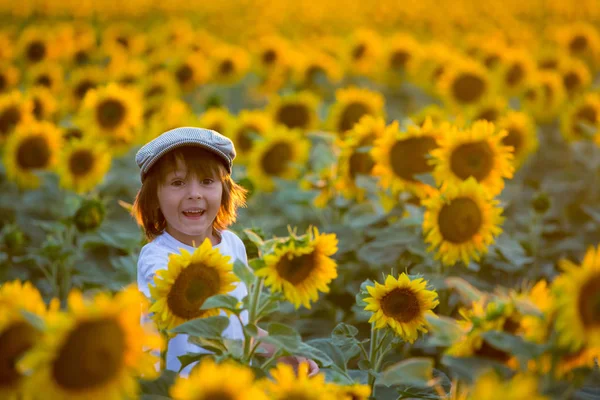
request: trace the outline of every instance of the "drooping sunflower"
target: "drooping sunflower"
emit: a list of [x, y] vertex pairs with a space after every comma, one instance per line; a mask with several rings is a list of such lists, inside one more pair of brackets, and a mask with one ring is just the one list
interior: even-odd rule
[[409, 191], [422, 199], [435, 192], [435, 188], [417, 179], [416, 175], [431, 173], [434, 167], [429, 162], [429, 154], [439, 146], [439, 141], [444, 135], [444, 131], [451, 128], [447, 125], [434, 126], [429, 118], [422, 126], [411, 125], [404, 131], [399, 130], [397, 122], [391, 124], [376, 141], [371, 153], [371, 158], [376, 161], [372, 171], [374, 175], [380, 177], [379, 185], [385, 189], [391, 189], [392, 193], [397, 194], [403, 191]]
[[282, 363], [278, 363], [275, 368], [271, 369], [269, 372], [273, 379], [273, 381], [265, 379], [261, 382], [266, 392], [270, 399], [275, 400], [304, 399], [319, 400], [329, 400], [334, 398], [336, 392], [332, 390], [331, 385], [325, 382], [325, 376], [320, 373], [312, 377], [308, 377], [309, 366], [307, 362], [302, 362], [298, 367], [297, 374], [292, 366]]
[[531, 80], [527, 83], [522, 95], [522, 105], [523, 109], [532, 115], [538, 122], [549, 122], [555, 119], [563, 105], [566, 98], [566, 94], [561, 75], [554, 71], [541, 71], [533, 75]]
[[588, 89], [592, 82], [592, 76], [589, 69], [585, 63], [576, 59], [566, 59], [561, 65], [558, 71], [561, 74], [565, 91], [568, 97], [571, 98], [575, 97]]
[[555, 328], [559, 335], [559, 343], [563, 346], [577, 350], [585, 346], [590, 347], [600, 347], [600, 315], [598, 311], [598, 304], [600, 304], [600, 246], [596, 248], [589, 248], [580, 266], [568, 260], [561, 260], [559, 264], [564, 272], [552, 283], [552, 290], [555, 297], [556, 311], [556, 321]]
[[329, 110], [328, 121], [328, 126], [331, 131], [336, 132], [343, 136], [346, 132], [354, 127], [354, 126], [363, 116], [368, 115], [379, 117], [385, 117], [384, 102], [384, 98], [380, 93], [366, 89], [351, 87], [350, 88], [338, 89], [335, 94], [336, 100]]
[[17, 55], [27, 64], [40, 64], [49, 60], [56, 58], [58, 52], [57, 43], [53, 42], [52, 34], [49, 34], [48, 30], [41, 27], [30, 25], [20, 33], [17, 45]]
[[33, 105], [32, 113], [37, 120], [48, 120], [52, 121], [55, 119], [58, 108], [57, 101], [52, 93], [46, 88], [41, 86], [37, 86], [27, 90], [27, 96], [31, 101]]
[[56, 63], [44, 63], [42, 64], [38, 64], [32, 67], [28, 70], [27, 79], [28, 84], [32, 87], [39, 86], [45, 87], [55, 94], [62, 90], [64, 83], [64, 71], [60, 64]]
[[430, 152], [434, 158], [430, 161], [435, 165], [433, 173], [436, 183], [443, 188], [454, 185], [473, 176], [492, 196], [500, 193], [504, 187], [504, 179], [512, 179], [514, 168], [512, 164], [513, 157], [511, 148], [503, 144], [502, 140], [507, 136], [507, 131], [495, 129], [494, 124], [482, 120], [474, 122], [469, 128], [455, 130], [452, 134], [443, 135], [439, 142], [440, 147]]
[[224, 45], [214, 49], [209, 58], [211, 66], [211, 81], [223, 84], [232, 84], [237, 82], [243, 78], [249, 70], [250, 64], [250, 58], [248, 54], [243, 48], [235, 46], [226, 46]]
[[364, 299], [367, 304], [364, 310], [374, 312], [368, 322], [375, 322], [375, 329], [381, 329], [387, 326], [393, 330], [397, 335], [407, 342], [412, 343], [418, 338], [419, 332], [427, 333], [428, 325], [425, 315], [435, 316], [433, 309], [439, 304], [437, 292], [433, 290], [427, 290], [428, 282], [422, 278], [411, 279], [403, 272], [396, 279], [391, 275], [387, 276], [384, 285], [375, 281], [375, 286], [366, 286], [369, 296]]
[[228, 127], [232, 122], [233, 118], [229, 112], [227, 108], [221, 107], [212, 107], [207, 110], [199, 116], [199, 126], [204, 128], [213, 130], [222, 134], [226, 134], [226, 132], [230, 132]]
[[169, 257], [168, 269], [158, 270], [154, 280], [154, 285], [149, 285], [151, 295], [153, 303], [148, 311], [154, 312], [152, 317], [159, 329], [168, 331], [187, 321], [198, 318], [203, 318], [220, 314], [218, 309], [201, 310], [200, 308], [206, 299], [217, 294], [226, 294], [235, 288], [235, 284], [238, 280], [232, 271], [231, 257], [222, 255], [217, 248], [213, 249], [211, 241], [207, 239], [191, 254], [182, 248], [180, 255], [174, 254]]
[[3, 143], [6, 139], [13, 131], [17, 125], [29, 123], [34, 119], [33, 114], [33, 102], [22, 95], [20, 91], [15, 90], [6, 94], [0, 95], [0, 143]]
[[39, 187], [40, 180], [35, 172], [51, 170], [56, 164], [58, 159], [58, 155], [62, 142], [62, 136], [60, 131], [56, 126], [49, 122], [41, 122], [33, 121], [26, 124], [19, 125], [7, 140], [4, 155], [4, 163], [8, 179], [16, 182], [21, 188], [32, 189]]
[[352, 74], [366, 76], [370, 75], [373, 71], [377, 63], [382, 52], [383, 46], [382, 40], [378, 33], [372, 30], [366, 29], [357, 29], [349, 38], [346, 49], [344, 53], [344, 58], [348, 71]]
[[426, 209], [423, 224], [423, 228], [426, 243], [430, 245], [428, 251], [437, 251], [435, 258], [440, 259], [446, 265], [452, 265], [461, 259], [466, 266], [471, 258], [477, 262], [481, 255], [487, 253], [487, 248], [502, 231], [500, 226], [503, 221], [502, 210], [497, 200], [492, 199], [484, 187], [471, 177], [464, 181], [450, 185], [440, 192], [440, 196], [433, 197], [422, 202]]
[[446, 104], [452, 108], [457, 109], [466, 106], [473, 106], [485, 98], [493, 92], [491, 79], [488, 72], [484, 66], [473, 60], [468, 59], [454, 62], [445, 68], [438, 81], [438, 87], [439, 93]]
[[85, 96], [90, 89], [94, 89], [100, 85], [105, 81], [105, 72], [100, 68], [96, 66], [88, 66], [86, 67], [78, 68], [71, 72], [68, 84], [68, 105], [70, 110], [77, 111], [79, 108]]
[[177, 60], [168, 67], [174, 76], [182, 91], [189, 91], [208, 81], [210, 77], [210, 71], [205, 57], [198, 53], [190, 53], [177, 59]]
[[84, 140], [76, 140], [70, 141], [62, 151], [59, 160], [57, 168], [57, 172], [60, 178], [60, 186], [78, 193], [84, 193], [90, 191], [100, 183], [110, 168], [111, 160], [111, 154], [103, 143], [99, 143], [92, 137], [88, 137]]
[[309, 91], [302, 91], [291, 94], [282, 96], [277, 96], [272, 99], [270, 103], [269, 110], [274, 122], [285, 126], [291, 129], [299, 128], [306, 131], [317, 127], [319, 120], [317, 113], [320, 101], [318, 97]]
[[275, 249], [273, 253], [264, 256], [265, 266], [255, 272], [256, 276], [265, 278], [265, 285], [275, 292], [283, 292], [284, 296], [298, 309], [303, 304], [306, 308], [311, 309], [311, 302], [317, 301], [320, 292], [329, 293], [329, 283], [337, 277], [337, 264], [331, 257], [337, 250], [338, 241], [335, 234], [320, 234], [317, 228], [307, 230], [307, 234], [300, 238], [291, 238], [284, 244]]
[[561, 116], [560, 120], [561, 124], [561, 135], [568, 141], [589, 140], [595, 137], [600, 137], [600, 96], [596, 93], [588, 93], [583, 96], [576, 98], [574, 102], [569, 105]]
[[27, 352], [40, 338], [42, 333], [28, 322], [23, 315], [22, 310], [32, 313], [43, 319], [47, 316], [46, 306], [38, 290], [29, 282], [12, 281], [3, 283], [0, 287], [0, 362], [2, 366], [0, 374], [0, 398], [10, 400], [16, 400], [24, 398], [26, 378], [17, 368], [15, 362]]
[[173, 385], [169, 390], [171, 397], [176, 400], [211, 400], [215, 399], [232, 400], [267, 400], [268, 398], [259, 385], [255, 383], [253, 370], [243, 365], [239, 365], [232, 361], [226, 361], [217, 365], [211, 358], [205, 357], [200, 362], [192, 371], [188, 378], [178, 377]]
[[534, 123], [531, 119], [529, 115], [523, 112], [515, 111], [509, 111], [506, 115], [500, 118], [497, 124], [499, 130], [507, 130], [507, 135], [502, 140], [503, 145], [513, 147], [513, 152], [515, 169], [517, 169], [524, 163], [528, 156], [536, 151], [539, 145], [536, 128]]
[[296, 179], [306, 164], [308, 160], [310, 145], [310, 141], [304, 137], [301, 131], [297, 130], [290, 130], [281, 125], [273, 128], [254, 144], [248, 159], [248, 176], [255, 184], [257, 189], [262, 191], [269, 192], [275, 189], [275, 184], [274, 179]]
[[233, 118], [230, 123], [226, 125], [223, 133], [233, 141], [236, 149], [236, 157], [239, 163], [244, 164], [248, 163], [249, 157], [253, 154], [256, 144], [256, 140], [264, 135], [268, 132], [273, 129], [273, 124], [271, 116], [266, 111], [258, 110], [242, 110], [237, 117]]
[[20, 74], [19, 70], [11, 64], [2, 62], [0, 64], [0, 94], [8, 92], [14, 89], [18, 82], [19, 82]]
[[68, 312], [51, 314], [46, 323], [46, 333], [43, 337], [19, 363], [19, 369], [31, 375], [28, 384], [29, 393], [38, 395], [41, 387], [44, 391], [44, 396], [51, 398], [84, 399], [117, 399], [135, 397], [138, 391], [137, 378], [155, 379], [158, 374], [154, 366], [158, 361], [158, 357], [147, 351], [161, 350], [163, 342], [159, 334], [149, 325], [140, 323], [143, 310], [147, 309], [147, 301], [134, 285], [132, 285], [114, 295], [99, 293], [92, 298], [86, 298], [77, 290], [72, 290], [67, 300]]
[[489, 371], [477, 377], [470, 391], [469, 400], [503, 400], [507, 399], [518, 400], [549, 400], [549, 398], [540, 393], [538, 378], [534, 375], [530, 374], [518, 374], [507, 380], [494, 372]]

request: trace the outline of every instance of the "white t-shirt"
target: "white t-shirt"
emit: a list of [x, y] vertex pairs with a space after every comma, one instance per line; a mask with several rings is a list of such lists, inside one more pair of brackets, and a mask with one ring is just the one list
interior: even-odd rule
[[[156, 271], [167, 268], [169, 255], [173, 253], [180, 254], [181, 247], [193, 254], [195, 248], [179, 241], [165, 231], [142, 248], [138, 261], [137, 272], [137, 283], [140, 291], [150, 298], [149, 284], [153, 284]], [[177, 357], [189, 353], [211, 353], [201, 347], [188, 342], [188, 335], [179, 334], [169, 341], [169, 346], [167, 356], [167, 370], [179, 371], [181, 364]], [[232, 232], [226, 230], [221, 233], [221, 242], [213, 247], [219, 249], [220, 253], [231, 257], [231, 263], [239, 260], [248, 265], [247, 256], [244, 244], [239, 237]], [[239, 321], [235, 315], [230, 315], [230, 325], [223, 331], [223, 337], [230, 339], [243, 339], [243, 331]], [[243, 282], [239, 282], [234, 290], [228, 293], [240, 300], [247, 295], [247, 287]], [[181, 372], [181, 376], [187, 376], [195, 363], [187, 366]], [[241, 315], [242, 322], [247, 323], [247, 312], [245, 310]], [[227, 315], [222, 311], [220, 315]], [[147, 320], [147, 316], [142, 319]]]

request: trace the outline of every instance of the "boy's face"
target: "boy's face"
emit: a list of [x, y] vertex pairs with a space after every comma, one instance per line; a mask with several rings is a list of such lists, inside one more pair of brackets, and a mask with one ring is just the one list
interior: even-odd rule
[[190, 245], [200, 246], [206, 237], [212, 238], [212, 226], [221, 205], [222, 191], [222, 183], [218, 177], [212, 176], [193, 176], [187, 173], [187, 169], [183, 163], [178, 159], [176, 169], [168, 174], [164, 182], [159, 186], [157, 194], [160, 208], [167, 222], [166, 230], [171, 236], [184, 243]]

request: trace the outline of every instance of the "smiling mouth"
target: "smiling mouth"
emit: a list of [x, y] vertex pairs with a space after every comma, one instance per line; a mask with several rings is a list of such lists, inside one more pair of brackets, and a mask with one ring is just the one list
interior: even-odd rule
[[195, 217], [202, 216], [205, 212], [205, 210], [189, 210], [187, 211], [183, 211], [183, 214], [186, 216], [191, 217]]

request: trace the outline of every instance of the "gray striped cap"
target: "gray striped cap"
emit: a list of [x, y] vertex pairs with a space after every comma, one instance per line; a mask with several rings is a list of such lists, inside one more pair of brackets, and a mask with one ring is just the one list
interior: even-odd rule
[[166, 153], [176, 148], [184, 146], [197, 146], [203, 148], [212, 152], [222, 159], [230, 174], [232, 169], [232, 162], [236, 155], [235, 149], [232, 141], [228, 138], [215, 131], [207, 129], [194, 127], [181, 127], [167, 131], [141, 147], [137, 153], [135, 159], [137, 164], [140, 168], [141, 180], [143, 181], [150, 168]]

